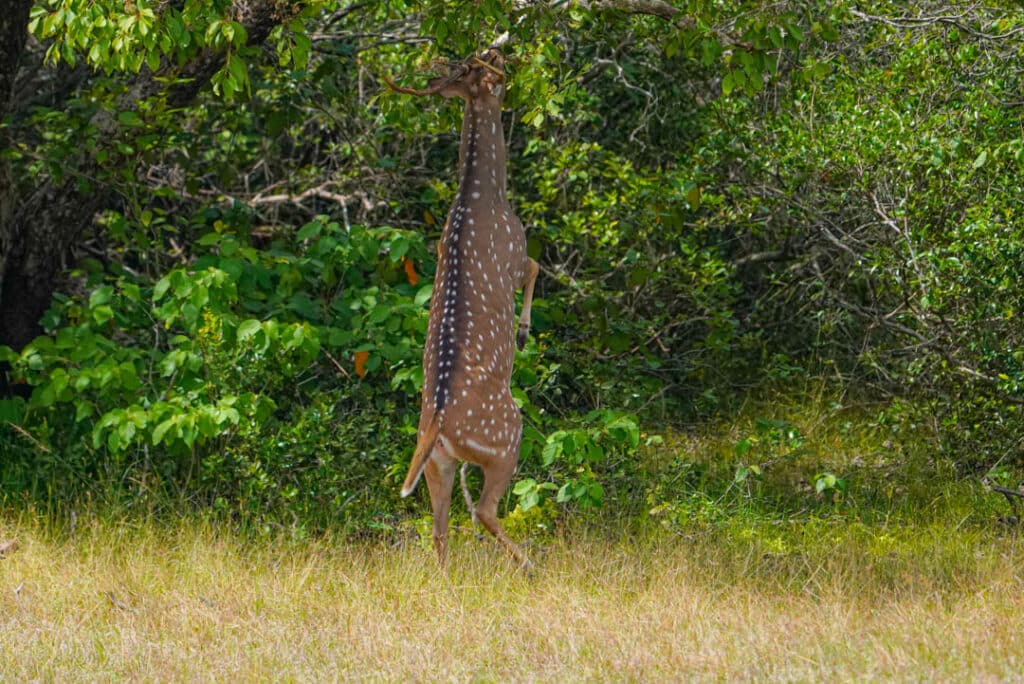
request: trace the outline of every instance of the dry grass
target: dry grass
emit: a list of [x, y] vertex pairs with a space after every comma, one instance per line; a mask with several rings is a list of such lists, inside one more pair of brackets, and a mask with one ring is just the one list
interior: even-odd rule
[[21, 546], [0, 562], [0, 681], [206, 680], [541, 681], [773, 680], [878, 679], [1004, 680], [1018, 678], [1024, 664], [1022, 549], [1015, 537], [999, 538], [989, 532], [915, 531], [922, 543], [908, 548], [874, 533], [858, 543], [838, 528], [835, 552], [819, 545], [772, 555], [759, 546], [702, 535], [633, 544], [586, 539], [555, 541], [546, 548], [531, 579], [513, 571], [493, 546], [469, 540], [455, 546], [449, 575], [439, 573], [431, 555], [420, 547], [311, 543], [298, 546], [250, 545], [203, 525], [170, 530], [99, 524], [69, 540], [55, 540], [31, 524], [0, 523], [0, 540], [18, 535]]

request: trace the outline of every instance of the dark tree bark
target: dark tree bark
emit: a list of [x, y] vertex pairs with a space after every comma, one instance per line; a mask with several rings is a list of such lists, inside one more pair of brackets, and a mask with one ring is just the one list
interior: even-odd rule
[[[0, 14], [0, 120], [6, 118], [12, 110], [11, 100], [20, 60], [27, 38], [27, 23], [32, 0], [13, 0], [6, 13]], [[11, 229], [17, 200], [15, 186], [9, 163], [4, 158], [0, 158], [0, 285], [4, 281], [6, 257], [13, 246], [15, 237]], [[0, 148], [6, 148], [10, 144], [6, 128], [0, 134]], [[0, 325], [0, 332], [4, 328]]]
[[[0, 343], [19, 351], [42, 332], [39, 321], [50, 304], [56, 285], [74, 245], [92, 225], [97, 212], [119, 205], [120, 199], [111, 188], [92, 186], [88, 193], [80, 193], [76, 179], [45, 184], [19, 196], [17, 184], [11, 176], [10, 166], [0, 159]], [[133, 110], [144, 99], [164, 94], [172, 107], [181, 107], [192, 101], [223, 63], [223, 54], [208, 50], [182, 66], [166, 64], [154, 74], [146, 69], [135, 79], [119, 102], [119, 111]], [[33, 0], [7, 0], [14, 5], [0, 16], [0, 119], [17, 110], [19, 105], [11, 95], [20, 60], [25, 50], [29, 11]], [[298, 8], [297, 0], [235, 0], [232, 14], [246, 29], [250, 44], [262, 44], [275, 25], [288, 19]], [[116, 138], [117, 123], [108, 113], [102, 112], [94, 122], [107, 140]], [[91, 177], [99, 177], [94, 159], [87, 159], [77, 173]], [[184, 84], [168, 89], [159, 79], [166, 76], [191, 79]], [[0, 367], [0, 397], [13, 392]]]
[[[27, 38], [27, 24], [32, 0], [11, 0], [6, 12], [0, 14], [0, 120], [6, 118], [12, 110], [12, 95], [20, 61]], [[8, 281], [8, 267], [12, 250], [20, 243], [15, 216], [18, 200], [16, 188], [9, 161], [4, 157], [0, 157], [0, 303], [4, 298], [2, 292], [4, 284]], [[0, 396], [10, 393], [4, 368], [0, 365]], [[8, 129], [1, 129], [0, 134], [0, 149], [5, 149], [10, 145]], [[7, 337], [8, 322], [0, 315], [0, 345]]]

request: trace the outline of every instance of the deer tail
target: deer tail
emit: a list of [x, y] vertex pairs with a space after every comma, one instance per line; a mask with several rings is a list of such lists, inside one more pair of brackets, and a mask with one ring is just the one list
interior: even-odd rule
[[401, 492], [401, 497], [407, 497], [413, 492], [425, 468], [438, 436], [440, 419], [439, 412], [435, 413], [417, 442]]

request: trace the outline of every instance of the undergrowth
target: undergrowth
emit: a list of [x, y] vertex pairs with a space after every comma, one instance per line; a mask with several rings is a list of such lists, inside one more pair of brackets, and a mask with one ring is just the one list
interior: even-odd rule
[[884, 406], [844, 404], [840, 397], [809, 393], [800, 402], [773, 395], [746, 404], [730, 421], [689, 431], [641, 436], [633, 463], [608, 462], [595, 469], [607, 486], [601, 507], [559, 501], [548, 491], [531, 507], [507, 494], [505, 525], [537, 565], [533, 576], [518, 573], [498, 546], [457, 509], [448, 568], [440, 572], [430, 546], [426, 494], [411, 504], [412, 516], [383, 521], [374, 529], [257, 523], [213, 509], [188, 511], [170, 501], [145, 511], [99, 502], [46, 509], [8, 501], [0, 517], [0, 543], [17, 539], [17, 547], [0, 557], [0, 642], [21, 656], [0, 661], [0, 679], [93, 680], [99, 678], [190, 680], [224, 676], [244, 679], [499, 680], [503, 681], [679, 678], [776, 680], [1012, 677], [1024, 651], [1018, 626], [1024, 547], [1002, 499], [936, 456], [927, 434], [887, 421]]

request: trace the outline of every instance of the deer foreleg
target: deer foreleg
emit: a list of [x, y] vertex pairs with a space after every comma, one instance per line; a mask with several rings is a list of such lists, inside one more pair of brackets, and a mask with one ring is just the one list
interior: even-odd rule
[[464, 462], [460, 470], [460, 482], [467, 508], [471, 516], [472, 521], [474, 525], [479, 522], [477, 517], [476, 508], [468, 487], [466, 474], [470, 463], [468, 462]]
[[531, 318], [531, 309], [535, 282], [539, 272], [539, 265], [533, 258], [527, 258], [526, 272], [523, 287], [523, 303], [518, 326], [517, 343], [517, 348], [521, 350], [525, 347], [529, 333]]

